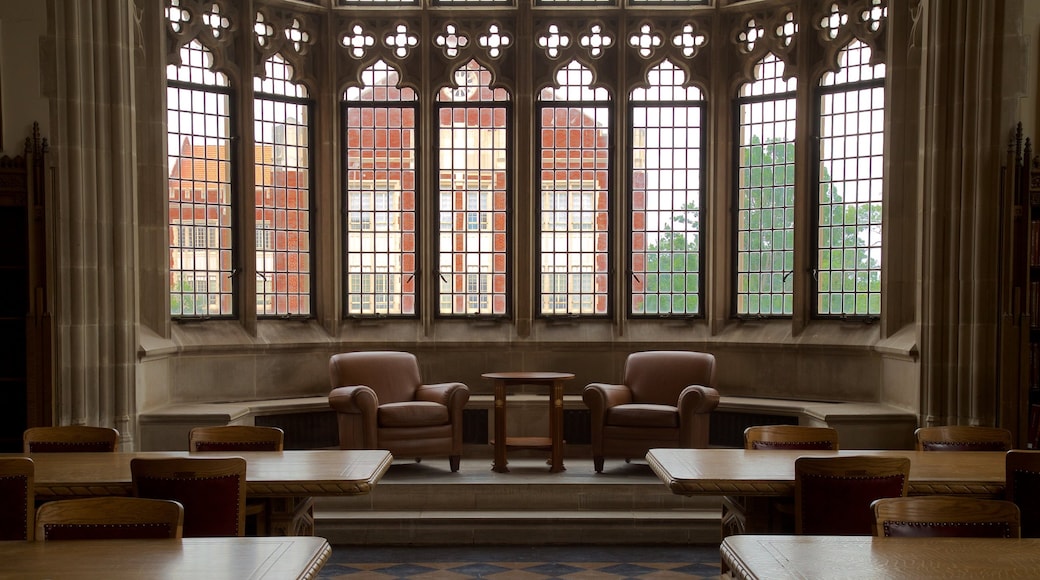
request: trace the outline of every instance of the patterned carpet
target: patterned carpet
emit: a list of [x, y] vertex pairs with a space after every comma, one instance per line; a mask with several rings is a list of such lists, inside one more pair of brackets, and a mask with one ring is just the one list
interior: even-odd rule
[[647, 580], [686, 579], [717, 579], [719, 575], [719, 550], [717, 545], [705, 546], [614, 546], [542, 547], [520, 546], [485, 547], [375, 547], [334, 546], [332, 555], [319, 576], [321, 580], [399, 579], [460, 580], [479, 578], [501, 580], [576, 579], [634, 579]]

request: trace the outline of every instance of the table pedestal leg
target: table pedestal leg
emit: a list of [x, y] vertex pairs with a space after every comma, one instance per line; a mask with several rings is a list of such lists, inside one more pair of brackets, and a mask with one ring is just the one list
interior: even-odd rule
[[279, 497], [275, 498], [268, 498], [268, 510], [269, 518], [268, 535], [273, 536], [312, 536], [314, 532], [313, 501], [312, 497]]
[[495, 381], [494, 418], [494, 431], [495, 435], [494, 448], [494, 462], [491, 470], [500, 473], [506, 473], [510, 471], [507, 466], [506, 453], [507, 443], [506, 439], [507, 435], [506, 430], [506, 390], [504, 381]]
[[563, 460], [563, 386], [562, 381], [554, 381], [551, 388], [551, 394], [549, 403], [551, 448], [551, 462], [550, 472], [554, 473], [564, 471]]

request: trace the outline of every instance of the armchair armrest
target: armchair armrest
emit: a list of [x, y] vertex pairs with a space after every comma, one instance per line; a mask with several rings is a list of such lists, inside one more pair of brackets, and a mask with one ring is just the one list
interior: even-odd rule
[[720, 396], [717, 390], [711, 387], [699, 385], [691, 385], [684, 388], [680, 394], [677, 406], [681, 417], [691, 416], [696, 414], [711, 413], [718, 405], [720, 400]]
[[452, 409], [464, 407], [469, 398], [469, 390], [467, 385], [457, 382], [444, 383], [424, 385], [420, 385], [415, 392], [415, 399], [421, 401], [428, 401], [442, 404]]
[[623, 404], [627, 404], [632, 402], [632, 394], [630, 389], [626, 385], [597, 383], [590, 383], [583, 389], [583, 401], [590, 410], [593, 417], [601, 417], [608, 408]]
[[715, 388], [699, 385], [688, 385], [680, 394], [678, 404], [680, 423], [680, 447], [687, 448], [706, 448], [709, 444], [710, 413], [719, 405], [719, 393]]
[[379, 405], [378, 397], [373, 389], [364, 385], [355, 385], [351, 386], [343, 386], [333, 389], [329, 395], [329, 405], [339, 413], [360, 414], [370, 417], [375, 417], [376, 411]]

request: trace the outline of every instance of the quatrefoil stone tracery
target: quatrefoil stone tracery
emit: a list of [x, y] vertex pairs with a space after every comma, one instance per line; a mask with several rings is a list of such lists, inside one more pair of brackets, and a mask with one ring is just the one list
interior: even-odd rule
[[651, 56], [655, 49], [661, 46], [662, 40], [660, 34], [654, 33], [649, 24], [644, 24], [639, 28], [639, 33], [631, 36], [629, 40], [630, 45], [638, 50], [639, 53], [643, 58]]
[[368, 49], [374, 46], [375, 38], [370, 34], [366, 33], [360, 24], [356, 24], [351, 27], [350, 33], [344, 35], [341, 39], [341, 44], [348, 49], [349, 54], [353, 57], [359, 59], [364, 57]]
[[405, 25], [401, 24], [396, 27], [395, 34], [388, 36], [385, 40], [386, 45], [394, 49], [394, 54], [400, 58], [406, 57], [410, 49], [418, 45], [419, 38], [414, 34], [410, 33]]
[[698, 33], [692, 24], [685, 24], [680, 34], [676, 35], [672, 40], [673, 45], [680, 48], [682, 54], [686, 57], [693, 57], [699, 47], [704, 45], [706, 41], [706, 36]]
[[500, 31], [497, 25], [492, 24], [489, 28], [487, 34], [478, 37], [478, 44], [486, 49], [490, 57], [497, 58], [501, 55], [501, 49], [509, 45], [511, 41], [510, 37]]
[[213, 4], [210, 12], [203, 14], [203, 21], [211, 28], [213, 37], [218, 38], [225, 32], [230, 30], [231, 24], [230, 20], [225, 16], [221, 15], [219, 5]]
[[261, 12], [257, 12], [256, 19], [254, 26], [254, 31], [257, 36], [257, 41], [260, 46], [266, 47], [274, 37], [275, 33], [274, 27], [269, 23], [266, 20]]
[[463, 34], [452, 24], [446, 25], [444, 33], [438, 34], [434, 39], [434, 43], [438, 46], [442, 47], [446, 56], [450, 58], [454, 58], [458, 56], [461, 50], [465, 48], [469, 43], [469, 39]]
[[763, 32], [761, 28], [759, 28], [754, 19], [750, 19], [747, 24], [746, 29], [738, 34], [737, 39], [746, 51], [750, 52], [754, 50], [755, 45], [759, 39], [763, 38]]
[[598, 57], [602, 54], [603, 49], [613, 45], [613, 38], [603, 29], [601, 25], [596, 24], [591, 27], [589, 33], [580, 37], [579, 42], [580, 45], [589, 49], [591, 56]]
[[292, 43], [297, 53], [302, 53], [305, 46], [310, 43], [310, 34], [302, 29], [299, 20], [294, 19], [292, 25], [285, 30], [284, 33], [288, 41]]
[[557, 25], [553, 24], [548, 27], [547, 34], [537, 38], [537, 45], [544, 49], [550, 58], [557, 58], [563, 49], [567, 48], [570, 44], [570, 39], [569, 35], [562, 33]]

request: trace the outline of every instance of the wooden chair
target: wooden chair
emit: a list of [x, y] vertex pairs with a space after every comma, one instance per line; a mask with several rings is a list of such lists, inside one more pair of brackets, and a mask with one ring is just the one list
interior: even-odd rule
[[795, 460], [795, 530], [799, 534], [844, 535], [871, 535], [874, 525], [870, 504], [875, 500], [886, 497], [901, 497], [907, 494], [910, 462], [907, 458], [866, 456], [845, 456], [841, 457], [801, 457]]
[[34, 464], [32, 459], [24, 457], [0, 457], [0, 540], [32, 540], [34, 528]]
[[881, 537], [981, 537], [1020, 538], [1020, 510], [1014, 503], [1002, 500], [947, 496], [914, 496], [877, 499], [871, 506], [874, 517], [874, 536]]
[[922, 451], [1009, 451], [1012, 447], [1012, 435], [1009, 430], [997, 427], [967, 426], [938, 426], [918, 428], [915, 432], [917, 450]]
[[114, 452], [118, 448], [119, 432], [112, 428], [75, 425], [65, 426], [37, 427], [26, 429], [23, 434], [23, 449], [25, 453], [58, 452]]
[[184, 510], [179, 502], [166, 500], [111, 496], [51, 501], [41, 505], [36, 514], [36, 536], [37, 541], [96, 539], [177, 539], [182, 537]]
[[[281, 452], [284, 447], [284, 431], [278, 427], [234, 425], [195, 427], [189, 433], [189, 450], [193, 452], [218, 451], [266, 451]], [[267, 521], [268, 516], [267, 501], [261, 499], [253, 500], [246, 500], [247, 531], [259, 536], [267, 535], [268, 526]]]
[[138, 497], [176, 500], [184, 507], [183, 537], [228, 536], [243, 536], [245, 527], [246, 473], [246, 461], [239, 457], [222, 458], [135, 458], [130, 461], [133, 493]]
[[[724, 496], [722, 502], [722, 526], [723, 536], [746, 533], [750, 523], [752, 530], [767, 530], [778, 533], [793, 533], [795, 529], [795, 506], [793, 498], [783, 498]], [[763, 425], [747, 427], [744, 432], [744, 449], [752, 450], [839, 450], [838, 432], [834, 428], [791, 425]], [[749, 513], [759, 514], [758, 518], [750, 522], [747, 517]]]
[[1006, 467], [1005, 500], [1014, 502], [1020, 510], [1021, 522], [1021, 536], [1029, 538], [1040, 537], [1040, 450], [1012, 450], [1007, 453], [1005, 461]]
[[284, 445], [284, 431], [278, 427], [234, 425], [224, 426], [196, 427], [191, 430], [189, 436], [189, 450], [193, 452], [212, 451], [283, 451]]
[[793, 425], [768, 425], [764, 426], [751, 426], [744, 430], [744, 449], [784, 449], [807, 450], [839, 450], [838, 434], [835, 429], [827, 427], [817, 427]]

